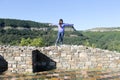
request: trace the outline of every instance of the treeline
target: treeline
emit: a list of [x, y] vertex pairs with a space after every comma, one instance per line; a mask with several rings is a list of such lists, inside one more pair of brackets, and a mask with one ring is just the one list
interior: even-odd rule
[[11, 19], [0, 19], [0, 27], [4, 27], [9, 26], [14, 28], [19, 27], [29, 28], [34, 27], [38, 28], [49, 27], [49, 24], [47, 23], [41, 23], [27, 20], [23, 20]]
[[[30, 46], [49, 46], [54, 45], [57, 37], [57, 31], [51, 31], [53, 30], [47, 31], [30, 30], [22, 30], [12, 29], [8, 29], [6, 30], [1, 28], [0, 31], [0, 45], [13, 45]], [[66, 31], [65, 33], [64, 40], [64, 44], [75, 45], [82, 45], [89, 46], [95, 48], [100, 48], [113, 51], [119, 51], [120, 53], [120, 36], [119, 38], [120, 32], [112, 32], [114, 31], [108, 32], [87, 32], [73, 31], [75, 32]]]
[[[52, 26], [52, 28], [56, 26], [51, 25], [51, 26], [47, 23], [40, 23], [32, 21], [25, 20], [9, 19], [0, 19], [0, 45], [15, 45], [30, 46], [47, 46], [54, 45], [57, 37], [57, 31], [53, 31], [51, 28]], [[67, 31], [65, 35], [66, 36], [64, 41], [66, 45], [67, 44], [81, 44], [83, 40], [81, 39], [85, 39], [85, 37], [80, 33], [75, 31], [73, 32]], [[49, 28], [46, 30], [39, 30], [23, 29], [17, 29], [17, 27], [28, 28]], [[8, 28], [6, 29], [3, 27], [11, 27], [13, 28]], [[80, 40], [81, 41], [75, 41], [76, 39]], [[73, 35], [75, 36], [70, 36]], [[75, 37], [76, 36], [78, 37]], [[81, 36], [83, 37], [80, 37]], [[76, 42], [73, 42], [74, 41]]]
[[119, 35], [120, 37], [120, 32], [118, 31], [110, 31], [106, 32], [81, 32], [90, 39], [86, 40], [85, 45], [89, 46], [94, 47], [105, 49], [113, 51], [119, 51], [120, 53], [120, 39]]
[[[5, 29], [0, 29], [0, 37], [1, 35], [0, 40], [0, 44], [3, 45], [20, 45], [22, 39], [25, 39], [30, 38], [31, 40], [37, 38], [41, 38], [45, 40], [43, 41], [47, 40], [46, 36], [48, 36], [48, 32], [43, 31], [29, 30], [23, 30], [13, 29], [9, 29], [3, 30]], [[43, 46], [47, 46], [49, 42], [50, 41], [46, 42], [47, 43]]]
[[[9, 19], [0, 19], [0, 45], [13, 45], [30, 46], [49, 46], [54, 45], [57, 37], [57, 31], [49, 30], [45, 31], [41, 30], [35, 30], [25, 29], [21, 30], [15, 28], [17, 27], [29, 28], [33, 27], [40, 28], [50, 27], [49, 24], [45, 23], [41, 23], [30, 21], [23, 20]], [[106, 49], [114, 51], [119, 51], [120, 53], [120, 36], [119, 38], [120, 33], [119, 31], [115, 31], [99, 32], [92, 32], [88, 31], [84, 32], [80, 31], [65, 31], [64, 44], [75, 45], [83, 45], [98, 48]], [[9, 29], [5, 29], [2, 27], [7, 27], [5, 26], [10, 26], [14, 28]]]
[[[0, 45], [19, 45], [28, 46], [28, 45], [32, 46], [30, 45], [35, 46], [47, 46], [54, 45], [57, 37], [57, 31], [51, 31], [53, 30], [45, 31], [40, 30], [42, 31], [34, 30], [26, 30], [10, 29], [6, 29], [6, 30], [1, 28], [0, 31], [0, 37], [1, 35], [0, 40]], [[86, 36], [85, 38], [85, 36], [80, 33], [82, 32], [73, 31], [75, 32], [67, 31], [65, 33], [64, 44], [71, 44], [73, 45], [78, 44], [82, 44], [84, 40], [85, 41], [87, 38]], [[39, 42], [39, 40], [43, 42], [44, 43]], [[33, 42], [35, 43], [32, 43]], [[38, 42], [40, 43], [37, 43]], [[37, 44], [39, 45], [36, 45]], [[40, 45], [41, 44], [43, 45]]]

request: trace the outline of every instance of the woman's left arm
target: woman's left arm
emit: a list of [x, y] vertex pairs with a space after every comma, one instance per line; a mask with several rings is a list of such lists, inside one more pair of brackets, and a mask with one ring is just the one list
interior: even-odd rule
[[67, 26], [73, 26], [75, 24], [69, 24], [65, 23], [62, 25]]

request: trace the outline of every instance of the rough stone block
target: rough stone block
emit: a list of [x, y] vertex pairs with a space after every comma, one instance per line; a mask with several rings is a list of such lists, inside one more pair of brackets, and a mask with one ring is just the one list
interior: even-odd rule
[[12, 68], [16, 68], [17, 66], [18, 65], [14, 64], [13, 63]]
[[88, 66], [92, 64], [91, 62], [85, 62], [85, 65], [89, 65]]
[[15, 61], [21, 61], [21, 57], [15, 57]]

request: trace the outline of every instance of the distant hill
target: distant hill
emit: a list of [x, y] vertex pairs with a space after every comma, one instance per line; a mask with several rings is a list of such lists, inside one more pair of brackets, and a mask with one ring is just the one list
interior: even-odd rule
[[[40, 40], [41, 38], [42, 43], [44, 43], [43, 47], [44, 46], [47, 46], [54, 45], [56, 41], [57, 35], [58, 31], [57, 33], [58, 28], [57, 25], [53, 25], [52, 23], [43, 23], [27, 20], [10, 19], [1, 19], [0, 17], [0, 45], [22, 45], [19, 43], [23, 43], [23, 41], [26, 46], [26, 44], [31, 45], [29, 44], [33, 45], [33, 43], [31, 43], [34, 39], [34, 44], [36, 44], [41, 41]], [[65, 32], [66, 30], [64, 37], [65, 35], [64, 42], [66, 44], [82, 44], [85, 39], [86, 41], [87, 37], [85, 36], [80, 32], [75, 30], [76, 29], [72, 26], [68, 26], [66, 27], [65, 28]]]
[[[22, 29], [35, 30], [41, 30], [45, 31], [50, 30], [55, 30], [56, 31], [57, 30], [57, 26], [55, 25], [51, 25], [51, 23], [42, 23], [28, 20], [24, 20], [12, 19], [4, 19], [0, 18], [0, 28], [7, 29], [18, 29], [22, 30], [20, 29], [24, 30]], [[68, 26], [70, 27], [66, 27], [65, 30], [68, 31], [75, 31], [75, 28], [72, 26]]]
[[[55, 44], [57, 36], [57, 26], [49, 23], [42, 23], [33, 21], [25, 20], [7, 19], [0, 19], [0, 45], [29, 45], [27, 46], [31, 45], [35, 45], [41, 46], [40, 42], [41, 43], [42, 41], [42, 46], [50, 46]], [[66, 31], [64, 37], [64, 44], [75, 45], [81, 45], [90, 46], [94, 48], [99, 48], [106, 49], [114, 51], [119, 51], [120, 53], [120, 31], [120, 27], [104, 28], [106, 27], [100, 28], [96, 28], [90, 29], [86, 31], [76, 31], [73, 26], [70, 26], [65, 28]]]
[[96, 28], [86, 30], [89, 31], [98, 32], [99, 30], [99, 32], [112, 31], [120, 31], [120, 27], [100, 27]]

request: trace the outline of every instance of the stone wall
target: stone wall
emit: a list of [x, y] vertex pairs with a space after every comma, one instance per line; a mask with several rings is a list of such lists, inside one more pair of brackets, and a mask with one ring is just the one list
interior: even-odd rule
[[102, 50], [98, 48], [93, 48], [82, 46], [83, 45], [77, 46], [64, 45], [60, 47], [46, 47], [41, 50], [43, 52], [48, 55], [49, 55], [49, 57], [53, 59], [53, 60], [57, 62], [57, 68], [60, 69], [67, 69], [65, 70], [74, 69], [112, 69], [119, 70], [120, 68], [120, 53], [110, 51], [106, 50]]
[[8, 63], [8, 72], [17, 73], [32, 72], [32, 60], [31, 59], [33, 47], [25, 47], [11, 46], [0, 46], [0, 56], [1, 54]]
[[[72, 70], [73, 69], [104, 69], [119, 70], [120, 68], [120, 53], [110, 51], [106, 50], [102, 50], [97, 48], [93, 48], [87, 47], [81, 45], [77, 46], [77, 45], [72, 46], [68, 45], [62, 45], [64, 46], [60, 46], [56, 47], [55, 46], [45, 47], [29, 47], [11, 46], [0, 46], [0, 55], [2, 55], [8, 62], [8, 72], [19, 73], [26, 73], [30, 72], [31, 73], [33, 71], [32, 66], [32, 53], [34, 50], [38, 50], [51, 59], [56, 62], [56, 69]], [[45, 63], [44, 65], [46, 65]]]

